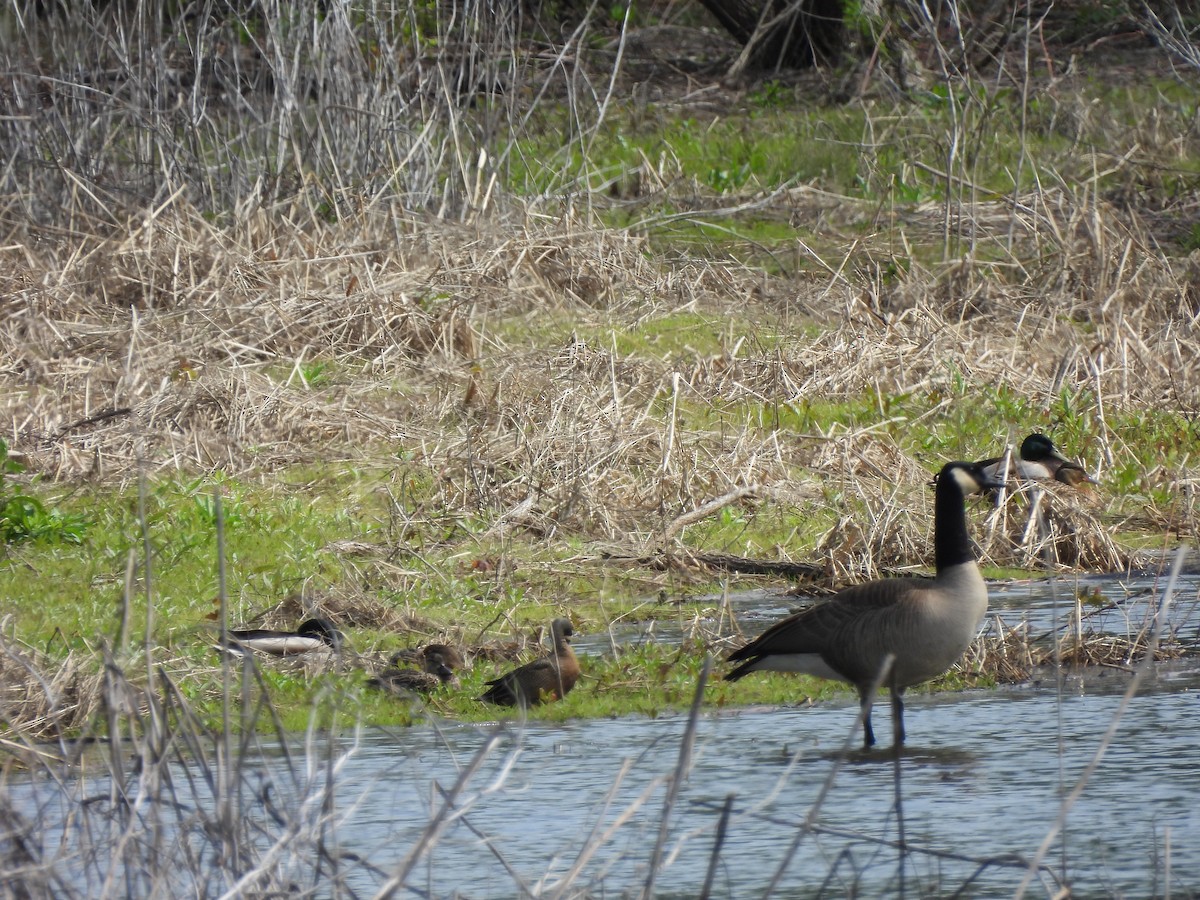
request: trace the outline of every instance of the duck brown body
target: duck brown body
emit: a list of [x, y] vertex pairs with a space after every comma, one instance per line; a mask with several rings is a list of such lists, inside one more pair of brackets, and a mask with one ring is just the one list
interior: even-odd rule
[[457, 647], [441, 643], [432, 643], [418, 649], [404, 649], [394, 653], [389, 663], [392, 668], [415, 668], [435, 674], [439, 666], [443, 665], [453, 673], [463, 670], [465, 666], [465, 659], [463, 654]]
[[553, 649], [550, 654], [519, 667], [488, 683], [488, 689], [479, 699], [497, 705], [526, 707], [561, 699], [574, 687], [580, 676], [580, 666], [569, 641], [574, 631], [569, 618], [558, 618], [552, 624]]
[[455, 671], [463, 666], [463, 657], [456, 648], [440, 644], [431, 644], [418, 651], [399, 651], [392, 656], [388, 667], [366, 681], [367, 685], [400, 696], [429, 693], [443, 685], [458, 681]]

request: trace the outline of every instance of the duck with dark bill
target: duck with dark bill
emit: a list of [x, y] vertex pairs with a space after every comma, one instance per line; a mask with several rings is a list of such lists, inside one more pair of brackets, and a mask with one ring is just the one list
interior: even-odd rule
[[553, 649], [551, 653], [515, 669], [498, 678], [488, 682], [488, 689], [479, 699], [493, 704], [524, 707], [561, 699], [574, 687], [581, 673], [579, 664], [569, 642], [574, 630], [569, 618], [557, 618], [552, 624]]

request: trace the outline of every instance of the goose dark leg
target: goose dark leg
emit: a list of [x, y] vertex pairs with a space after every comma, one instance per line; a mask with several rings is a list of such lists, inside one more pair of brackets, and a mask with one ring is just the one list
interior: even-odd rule
[[893, 725], [893, 742], [895, 747], [900, 747], [905, 741], [906, 736], [903, 721], [903, 704], [902, 695], [903, 689], [893, 685], [890, 692], [891, 698]]
[[874, 745], [876, 741], [871, 722], [871, 702], [872, 698], [869, 690], [860, 690], [860, 704], [862, 711], [863, 721], [864, 739], [863, 748], [868, 749]]

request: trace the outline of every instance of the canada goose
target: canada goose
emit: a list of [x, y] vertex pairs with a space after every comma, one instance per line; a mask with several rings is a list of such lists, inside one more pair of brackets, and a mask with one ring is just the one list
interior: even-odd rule
[[[945, 465], [935, 480], [934, 535], [936, 575], [932, 580], [912, 577], [883, 579], [845, 588], [832, 597], [776, 623], [754, 641], [730, 654], [729, 661], [743, 663], [724, 677], [733, 682], [754, 671], [797, 672], [850, 683], [857, 688], [863, 712], [864, 749], [875, 744], [869, 704], [872, 687], [880, 681], [891, 690], [895, 747], [904, 742], [902, 694], [905, 688], [942, 674], [958, 659], [974, 637], [987, 608], [987, 588], [980, 573], [966, 523], [965, 496], [995, 487], [979, 463], [953, 462]], [[889, 673], [881, 672], [888, 655], [893, 659]]]
[[[1021, 480], [1053, 480], [1075, 487], [1085, 483], [1096, 483], [1081, 465], [1065, 458], [1059, 454], [1050, 438], [1043, 434], [1035, 432], [1027, 436], [1021, 444], [1018, 458], [1009, 459], [1008, 473], [1011, 477]], [[990, 480], [999, 480], [1004, 471], [1005, 455], [979, 462]]]
[[[447, 645], [428, 645], [421, 652], [401, 651], [393, 655], [387, 668], [367, 680], [366, 685], [403, 696], [419, 693], [427, 693], [442, 685], [458, 680], [449, 661], [457, 661], [460, 666], [462, 659], [457, 650]], [[420, 658], [420, 670], [402, 666], [413, 661], [414, 657]]]
[[251, 650], [277, 656], [290, 656], [322, 649], [339, 652], [344, 642], [344, 635], [338, 631], [330, 620], [323, 618], [313, 618], [303, 622], [294, 632], [263, 629], [228, 630], [228, 650], [236, 654]]
[[520, 705], [524, 707], [562, 698], [573, 688], [580, 675], [580, 668], [569, 641], [575, 630], [568, 618], [558, 618], [552, 623], [553, 649], [550, 654], [519, 667], [488, 683], [488, 690], [479, 698], [483, 701], [506, 706]]

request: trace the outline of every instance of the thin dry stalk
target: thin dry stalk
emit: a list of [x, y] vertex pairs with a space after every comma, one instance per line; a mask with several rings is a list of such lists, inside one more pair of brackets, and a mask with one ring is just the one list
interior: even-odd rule
[[706, 657], [698, 679], [686, 726], [681, 740], [678, 760], [668, 784], [656, 839], [648, 865], [648, 872], [641, 896], [649, 900], [654, 896], [654, 888], [670, 823], [671, 815], [678, 794], [691, 766], [691, 758], [699, 715], [708, 678], [712, 664], [712, 657]]
[[[861, 707], [855, 723], [849, 731], [835, 760], [805, 816], [804, 820], [797, 829], [789, 848], [762, 895], [765, 900], [777, 889], [791, 860], [816, 823], [817, 818], [842, 766], [849, 757], [852, 745], [856, 741], [879, 690], [884, 683], [892, 664], [892, 655], [888, 654], [884, 659], [879, 673], [867, 696], [867, 702]], [[789, 772], [799, 756], [799, 749], [788, 768]]]
[[[69, 740], [67, 736], [84, 732], [104, 705], [104, 673], [96, 671], [95, 661], [84, 653], [72, 652], [63, 657], [53, 657], [22, 642], [11, 635], [0, 632], [0, 716], [7, 725], [0, 740], [8, 749], [19, 752], [35, 749], [40, 742], [50, 740]], [[144, 700], [137, 699], [140, 690], [134, 689], [126, 699], [136, 707], [144, 706]]]
[[[299, 874], [316, 863], [335, 882], [346, 861], [328, 855], [322, 836], [332, 813], [327, 795], [348, 752], [327, 754], [313, 746], [308, 753], [330, 760], [330, 771], [306, 778], [293, 767], [276, 768], [255, 736], [256, 721], [247, 720], [240, 737], [223, 738], [198, 724], [165, 670], [155, 671], [156, 694], [129, 683], [114, 657], [108, 656], [95, 742], [105, 750], [97, 756], [81, 744], [68, 760], [53, 760], [49, 754], [24, 754], [31, 764], [29, 789], [54, 794], [41, 800], [42, 815], [36, 823], [8, 813], [9, 794], [0, 790], [10, 827], [22, 829], [8, 836], [27, 851], [23, 861], [6, 852], [0, 867], [5, 884], [19, 893], [108, 896], [214, 895], [285, 890]], [[260, 684], [247, 676], [242, 699], [249, 710], [263, 707], [252, 686]], [[90, 770], [100, 765], [99, 783], [111, 787], [97, 795], [95, 772], [89, 780], [80, 778], [79, 764]], [[52, 813], [53, 808], [69, 811], [60, 822]], [[272, 819], [277, 827], [264, 834], [263, 825]], [[279, 726], [273, 736], [286, 746]]]

